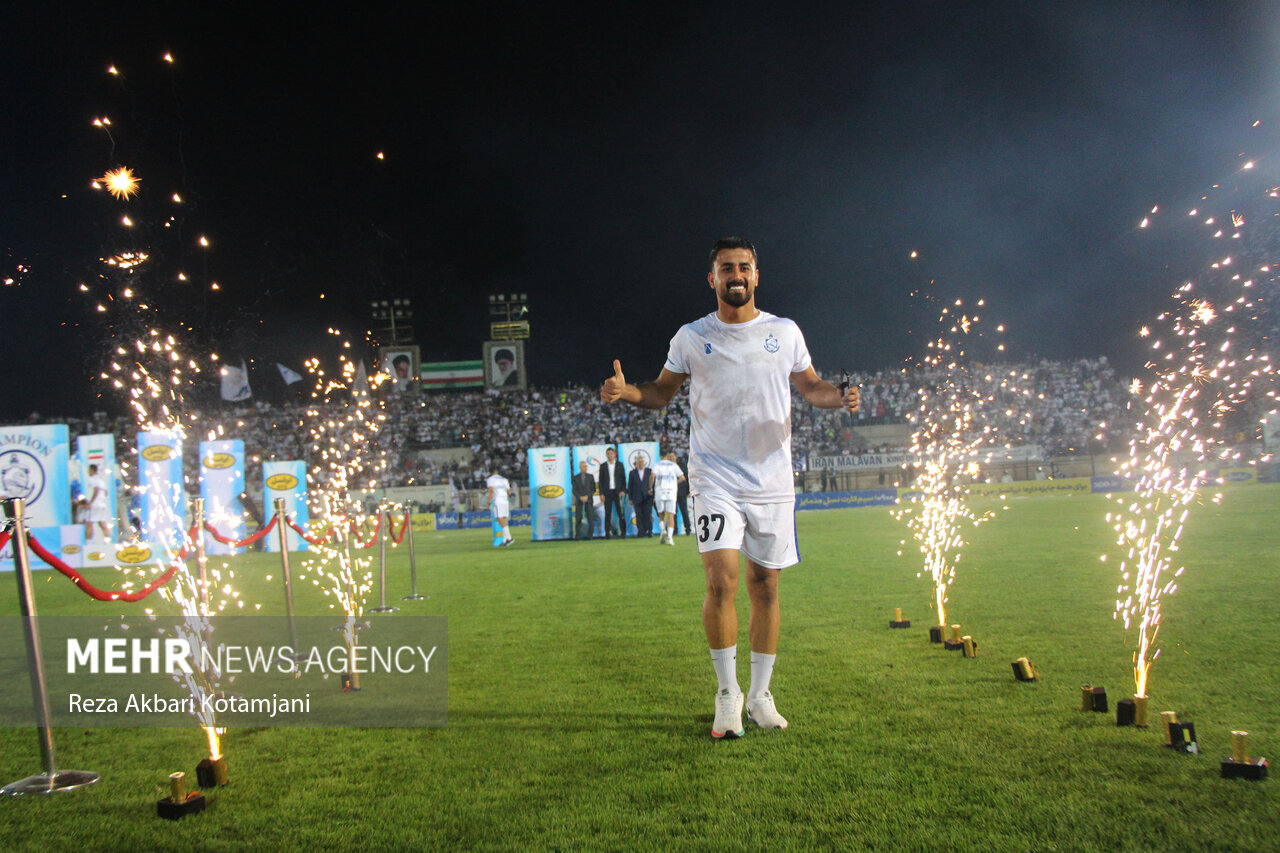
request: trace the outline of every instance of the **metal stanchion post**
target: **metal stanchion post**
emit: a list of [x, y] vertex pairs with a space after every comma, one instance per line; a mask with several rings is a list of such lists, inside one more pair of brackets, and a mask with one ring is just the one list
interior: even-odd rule
[[70, 791], [89, 786], [99, 781], [99, 774], [86, 771], [57, 771], [50, 719], [51, 715], [43, 664], [27, 546], [25, 539], [24, 508], [22, 499], [4, 499], [3, 504], [5, 516], [13, 521], [11, 539], [14, 563], [28, 654], [29, 669], [40, 744], [43, 772], [12, 783], [0, 790], [0, 794], [12, 796], [34, 793], [46, 794]]
[[405, 522], [408, 541], [408, 550], [411, 573], [411, 594], [404, 597], [404, 600], [420, 600], [429, 598], [429, 595], [419, 594], [417, 588], [415, 547], [414, 542], [414, 536], [412, 525], [411, 514], [406, 510]]
[[378, 529], [380, 533], [380, 549], [379, 554], [380, 570], [379, 575], [380, 597], [379, 607], [371, 608], [371, 612], [378, 613], [386, 613], [397, 612], [400, 608], [386, 605], [386, 545], [389, 531], [388, 526], [387, 504], [384, 500], [379, 507], [379, 518]]
[[203, 498], [194, 498], [192, 512], [194, 521], [196, 554], [197, 558], [197, 578], [199, 587], [200, 605], [200, 613], [203, 623], [202, 636], [206, 650], [212, 650], [211, 639], [210, 610], [207, 570], [207, 557], [204, 544], [204, 527], [205, 519]]
[[290, 567], [285, 502], [284, 498], [276, 498], [274, 504], [276, 515], [276, 522], [279, 536], [288, 629], [293, 655], [286, 656], [296, 661], [304, 659], [307, 655], [300, 653], [295, 619]]

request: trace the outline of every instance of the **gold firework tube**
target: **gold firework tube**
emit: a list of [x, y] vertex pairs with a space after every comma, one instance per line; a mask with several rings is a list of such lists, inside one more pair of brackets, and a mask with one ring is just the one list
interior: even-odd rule
[[1140, 727], [1145, 727], [1148, 725], [1147, 718], [1147, 697], [1144, 696], [1140, 697], [1134, 697], [1135, 708], [1134, 721], [1134, 725]]
[[1027, 658], [1023, 657], [1016, 660], [1015, 662], [1022, 679], [1026, 681], [1033, 680], [1035, 676], [1033, 668], [1030, 662]]
[[894, 622], [902, 622], [902, 609], [899, 607], [894, 609]]
[[1081, 687], [1082, 694], [1081, 701], [1081, 711], [1093, 711], [1093, 689], [1091, 685], [1086, 684]]
[[1178, 722], [1177, 715], [1175, 711], [1166, 711], [1161, 713], [1165, 746], [1172, 746], [1172, 738], [1171, 725]]
[[951, 641], [954, 643], [961, 643], [960, 629], [962, 627], [958, 624], [953, 624], [950, 626], [951, 636]]
[[962, 637], [963, 649], [963, 656], [967, 658], [976, 658], [976, 645], [973, 639], [970, 635], [966, 635]]
[[213, 759], [211, 763], [215, 785], [220, 786], [225, 786], [228, 782], [228, 778], [227, 765], [225, 756], [221, 756], [216, 759]]
[[1249, 747], [1249, 733], [1244, 731], [1232, 731], [1231, 735], [1232, 751], [1232, 760], [1242, 764], [1250, 762]]
[[169, 775], [170, 785], [170, 797], [173, 803], [181, 803], [186, 801], [187, 797], [187, 790], [184, 772], [179, 771]]

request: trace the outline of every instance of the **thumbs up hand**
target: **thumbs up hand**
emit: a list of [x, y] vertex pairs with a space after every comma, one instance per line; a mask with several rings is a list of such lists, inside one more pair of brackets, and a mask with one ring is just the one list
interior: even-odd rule
[[606, 403], [611, 403], [620, 399], [627, 384], [621, 368], [620, 361], [615, 359], [613, 363], [614, 375], [605, 380], [601, 389], [601, 400]]

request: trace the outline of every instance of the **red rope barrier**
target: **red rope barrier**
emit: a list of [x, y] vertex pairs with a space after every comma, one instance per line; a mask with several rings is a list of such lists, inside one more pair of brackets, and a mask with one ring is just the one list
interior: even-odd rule
[[172, 578], [186, 553], [186, 549], [172, 562], [167, 571], [155, 579], [140, 591], [130, 593], [118, 592], [106, 592], [95, 587], [83, 578], [78, 571], [69, 566], [49, 551], [33, 536], [28, 533], [27, 540], [33, 552], [56, 570], [73, 581], [86, 594], [99, 601], [117, 601], [136, 602], [145, 598]]
[[221, 535], [219, 531], [209, 523], [205, 523], [204, 528], [215, 540], [223, 544], [235, 547], [246, 547], [262, 539], [273, 529], [277, 522], [277, 518], [273, 517], [269, 523], [258, 531], [244, 539], [238, 541]]
[[388, 525], [389, 529], [388, 532], [394, 544], [399, 545], [402, 543], [410, 524], [410, 514], [407, 510], [404, 514], [403, 522], [398, 537], [394, 532], [394, 519], [389, 519]]
[[287, 524], [307, 542], [312, 545], [317, 546], [323, 545], [336, 530], [331, 526], [327, 532], [322, 536], [318, 538], [314, 538], [309, 535], [306, 530], [299, 526], [293, 520], [287, 520]]
[[382, 521], [382, 513], [379, 513], [371, 534], [367, 541], [363, 543], [355, 541], [355, 536], [359, 533], [353, 520], [350, 526], [353, 539], [352, 546], [358, 549], [368, 548], [376, 541], [381, 529]]

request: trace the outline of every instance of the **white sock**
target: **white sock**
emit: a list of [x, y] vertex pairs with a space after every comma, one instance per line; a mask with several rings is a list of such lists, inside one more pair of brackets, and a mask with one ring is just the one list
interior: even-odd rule
[[723, 649], [711, 649], [710, 652], [718, 683], [718, 691], [728, 690], [732, 693], [740, 692], [736, 676], [736, 644]]
[[508, 527], [504, 526], [502, 529], [502, 533], [505, 540], [509, 540], [512, 538]]
[[752, 651], [750, 656], [751, 679], [748, 698], [754, 699], [768, 692], [776, 655], [760, 653]]

